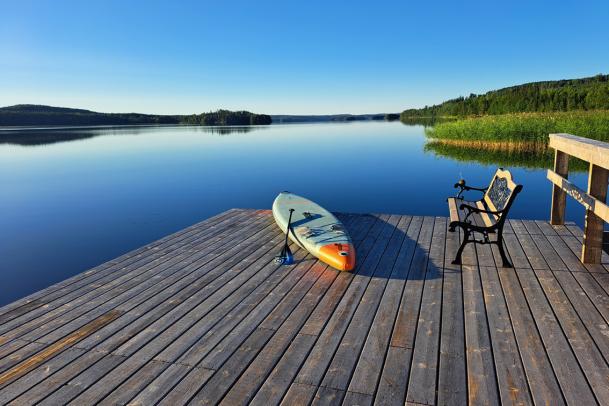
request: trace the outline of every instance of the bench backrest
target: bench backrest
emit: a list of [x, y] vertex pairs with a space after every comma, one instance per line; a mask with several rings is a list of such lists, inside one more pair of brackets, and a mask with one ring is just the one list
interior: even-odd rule
[[500, 211], [505, 210], [504, 215], [496, 216], [497, 221], [505, 215], [511, 206], [515, 197], [520, 191], [522, 189], [522, 185], [518, 185], [513, 181], [511, 173], [503, 168], [499, 168], [493, 177], [485, 194], [483, 199], [489, 210], [496, 211]]

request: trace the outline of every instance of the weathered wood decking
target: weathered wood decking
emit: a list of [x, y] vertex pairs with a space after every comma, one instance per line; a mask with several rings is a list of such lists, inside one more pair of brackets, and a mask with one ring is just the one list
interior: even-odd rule
[[466, 247], [463, 267], [449, 264], [459, 243], [459, 233], [447, 233], [447, 218], [388, 215], [340, 215], [356, 242], [359, 263], [354, 273], [338, 273], [295, 248], [297, 265], [277, 267], [272, 258], [279, 252], [283, 238], [268, 211], [231, 210], [13, 303], [0, 309], [0, 404], [154, 404], [175, 405], [190, 402], [197, 404], [352, 404], [488, 404], [609, 404], [609, 273], [604, 265], [583, 266], [579, 261], [581, 230], [574, 226], [551, 226], [546, 222], [512, 220], [505, 241], [515, 269], [498, 268], [498, 253], [489, 246]]

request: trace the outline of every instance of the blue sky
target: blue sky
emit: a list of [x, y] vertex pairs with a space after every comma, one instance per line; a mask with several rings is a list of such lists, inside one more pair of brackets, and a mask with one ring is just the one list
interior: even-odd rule
[[22, 103], [30, 103], [87, 108], [104, 112], [195, 113], [223, 108], [240, 109], [273, 114], [312, 114], [398, 112], [404, 109], [437, 103], [449, 98], [532, 81], [580, 77], [609, 72], [609, 0], [600, 1], [334, 1], [226, 1], [19, 1], [3, 1], [0, 16], [0, 106]]

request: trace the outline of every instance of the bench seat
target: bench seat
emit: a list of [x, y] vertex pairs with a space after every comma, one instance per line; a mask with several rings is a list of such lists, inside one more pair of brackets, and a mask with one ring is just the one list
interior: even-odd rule
[[495, 232], [493, 228], [497, 223], [497, 216], [486, 213], [471, 213], [468, 217], [465, 209], [460, 209], [461, 204], [477, 207], [482, 210], [488, 210], [482, 201], [477, 201], [473, 202], [454, 197], [447, 198], [449, 209], [451, 226], [454, 223], [465, 221], [466, 217], [474, 225], [481, 227], [485, 227], [489, 228], [488, 232], [493, 233]]

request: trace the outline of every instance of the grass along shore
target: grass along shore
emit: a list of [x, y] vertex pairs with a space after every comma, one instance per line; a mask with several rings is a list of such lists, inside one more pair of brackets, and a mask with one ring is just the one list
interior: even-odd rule
[[467, 146], [486, 149], [541, 150], [547, 148], [548, 138], [549, 133], [567, 133], [603, 141], [609, 141], [609, 110], [596, 110], [592, 111], [584, 111], [525, 113], [516, 113], [463, 118], [455, 121], [441, 122], [426, 128], [426, 135], [436, 142], [442, 142], [456, 146]]

